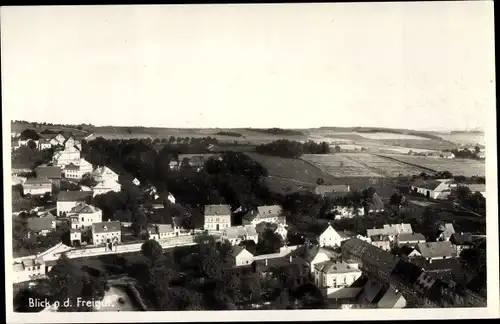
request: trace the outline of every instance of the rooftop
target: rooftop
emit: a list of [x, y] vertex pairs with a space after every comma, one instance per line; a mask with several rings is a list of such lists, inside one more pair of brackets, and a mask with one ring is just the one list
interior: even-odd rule
[[265, 206], [259, 206], [257, 207], [258, 215], [257, 217], [266, 217], [281, 216], [282, 212], [282, 207], [278, 205], [269, 205]]
[[429, 190], [433, 191], [437, 189], [444, 189], [448, 188], [448, 185], [447, 184], [437, 180], [419, 180], [421, 181], [417, 181], [412, 185], [415, 187]]
[[36, 174], [38, 178], [59, 179], [61, 179], [62, 175], [61, 174], [61, 169], [60, 167], [48, 166], [40, 166], [35, 169]]
[[314, 265], [315, 269], [322, 272], [327, 274], [340, 273], [344, 273], [361, 272], [359, 269], [351, 265], [341, 262], [334, 261], [332, 260], [327, 260], [329, 261], [322, 262]]
[[420, 233], [402, 233], [398, 235], [398, 240], [401, 241], [426, 241], [426, 239], [424, 235]]
[[448, 241], [443, 241], [441, 242], [436, 242], [418, 243], [416, 247], [419, 252], [421, 253], [422, 257], [426, 258], [445, 257], [449, 257], [454, 254], [452, 244]]
[[204, 215], [207, 216], [214, 216], [218, 215], [222, 216], [231, 215], [231, 210], [229, 205], [206, 205], [204, 211]]
[[23, 186], [32, 185], [41, 185], [39, 184], [51, 185], [52, 183], [50, 179], [46, 178], [28, 178], [23, 184]]
[[45, 217], [41, 218], [37, 217], [27, 218], [27, 226], [30, 231], [37, 232], [45, 230], [51, 230], [52, 228], [52, 222], [56, 220], [55, 219], [54, 217]]
[[92, 197], [92, 192], [86, 191], [61, 191], [59, 194], [57, 202], [70, 202], [85, 201], [88, 197]]
[[352, 238], [345, 241], [342, 245], [342, 254], [352, 254], [364, 261], [390, 274], [394, 268], [399, 260], [400, 259], [389, 252], [383, 250], [371, 244], [357, 238]]
[[231, 239], [242, 238], [246, 236], [255, 236], [258, 234], [253, 226], [232, 226], [234, 227], [229, 227], [224, 229], [223, 232], [223, 236], [228, 238]]
[[95, 213], [101, 211], [100, 209], [94, 206], [88, 204], [84, 202], [80, 202], [74, 207], [70, 210], [70, 213], [76, 213], [80, 214], [87, 213]]
[[121, 230], [121, 225], [119, 221], [108, 221], [110, 222], [106, 222], [94, 223], [92, 226], [92, 232], [95, 233], [114, 232], [120, 232]]

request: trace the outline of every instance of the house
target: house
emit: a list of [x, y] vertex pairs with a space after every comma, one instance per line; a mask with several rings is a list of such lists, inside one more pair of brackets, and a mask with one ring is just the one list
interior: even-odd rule
[[61, 180], [62, 176], [62, 171], [60, 167], [50, 166], [38, 166], [35, 170], [35, 171], [37, 178], [46, 178], [54, 182], [57, 182]]
[[406, 307], [407, 303], [406, 299], [404, 297], [401, 293], [396, 291], [394, 288], [390, 287], [379, 301], [377, 304], [377, 308], [382, 308], [401, 309]]
[[56, 222], [55, 217], [52, 217], [48, 216], [46, 217], [31, 217], [27, 219], [28, 238], [29, 237], [30, 237], [32, 233], [37, 235], [41, 235], [44, 236], [55, 229], [56, 227]]
[[73, 162], [75, 165], [80, 160], [81, 156], [80, 157], [81, 152], [75, 148], [71, 148], [60, 151], [55, 152], [52, 158], [52, 163], [54, 166], [58, 166], [63, 167], [68, 164]]
[[223, 229], [231, 226], [231, 211], [229, 205], [207, 205], [204, 209], [204, 229], [209, 230], [215, 231], [219, 231]]
[[449, 185], [445, 182], [436, 180], [426, 180], [422, 181], [417, 181], [410, 186], [412, 191], [433, 199], [446, 199], [451, 194], [451, 190]]
[[31, 196], [39, 195], [43, 195], [46, 193], [52, 193], [52, 182], [50, 179], [44, 178], [28, 178], [23, 184], [23, 193], [25, 196], [28, 195], [33, 195]]
[[476, 154], [476, 157], [479, 159], [484, 160], [485, 158], [485, 152], [480, 152]]
[[77, 206], [81, 202], [85, 202], [90, 201], [92, 196], [92, 192], [84, 191], [61, 191], [58, 196], [56, 205], [57, 211], [57, 215], [62, 216], [66, 213], [70, 212], [73, 207]]
[[92, 241], [94, 245], [105, 245], [108, 250], [110, 243], [113, 247], [121, 242], [121, 226], [119, 221], [110, 221], [97, 223], [92, 224], [91, 230], [92, 234]]
[[12, 175], [11, 180], [12, 178], [12, 186], [18, 185], [20, 184], [22, 184], [28, 179], [24, 177], [15, 176], [17, 175]]
[[436, 179], [434, 180], [439, 181], [446, 184], [447, 185], [451, 188], [457, 188], [458, 184], [458, 182], [456, 180], [452, 179]]
[[420, 257], [421, 255], [419, 251], [414, 247], [416, 246], [404, 245], [400, 247], [399, 251], [399, 255], [406, 258]]
[[38, 142], [38, 150], [43, 150], [52, 148], [52, 145], [49, 139], [47, 139], [41, 138]]
[[454, 232], [455, 234], [455, 231], [453, 225], [454, 224], [448, 223], [445, 224], [440, 226], [439, 231], [440, 229], [441, 233], [438, 238], [439, 241], [449, 241], [449, 240]]
[[357, 238], [351, 238], [343, 243], [341, 248], [342, 250], [342, 260], [351, 263], [358, 263], [360, 269], [377, 276], [383, 280], [388, 280], [400, 259], [391, 253], [378, 248], [371, 244]]
[[401, 233], [396, 236], [396, 245], [398, 246], [407, 245], [414, 246], [417, 244], [426, 242], [426, 239], [424, 235], [419, 233]]
[[385, 251], [390, 251], [391, 249], [391, 240], [389, 236], [387, 235], [375, 235], [370, 237], [371, 244]]
[[333, 247], [340, 246], [342, 241], [344, 241], [344, 238], [336, 231], [333, 228], [329, 223], [326, 228], [317, 238], [318, 243], [320, 247], [324, 247], [327, 246]]
[[141, 185], [140, 184], [140, 181], [136, 178], [135, 177], [132, 181], [133, 184], [137, 186]]
[[173, 226], [171, 225], [173, 224], [157, 224], [159, 225], [152, 226], [148, 228], [148, 232], [149, 236], [150, 239], [159, 240], [175, 237], [179, 233], [175, 231]]
[[233, 246], [231, 253], [231, 257], [232, 265], [237, 267], [242, 266], [246, 266], [252, 264], [254, 256], [244, 248], [240, 246]]
[[102, 182], [108, 180], [108, 181], [117, 182], [119, 181], [119, 175], [106, 166], [101, 166], [103, 167], [97, 167], [91, 174], [91, 175], [96, 182]]
[[342, 193], [346, 193], [350, 192], [350, 186], [346, 184], [344, 185], [320, 185], [316, 186], [315, 191], [316, 194], [322, 197], [324, 197], [329, 193], [335, 192]]
[[314, 268], [316, 264], [330, 260], [339, 258], [339, 255], [332, 250], [327, 248], [319, 247], [318, 245], [306, 244], [290, 252], [290, 255], [301, 258], [307, 263], [312, 275], [314, 275]]
[[473, 236], [469, 233], [464, 233], [460, 232], [462, 233], [453, 233], [450, 238], [449, 242], [452, 244], [455, 249], [456, 253], [456, 255], [460, 255], [461, 252], [466, 249], [472, 248], [475, 246]]
[[454, 159], [455, 157], [455, 155], [451, 152], [441, 152], [440, 155], [441, 158], [448, 159]]
[[66, 139], [63, 134], [59, 133], [50, 140], [53, 146], [62, 145], [64, 145], [64, 143], [66, 140]]
[[70, 136], [65, 140], [64, 145], [65, 149], [71, 149], [75, 147], [76, 142], [73, 136]]
[[441, 259], [446, 259], [454, 257], [455, 253], [451, 243], [448, 241], [443, 241], [439, 242], [434, 242], [420, 243], [416, 245], [416, 249], [418, 250], [422, 257], [429, 261]]
[[97, 183], [93, 188], [92, 186], [93, 195], [94, 197], [101, 194], [105, 194], [108, 192], [120, 192], [121, 190], [121, 185], [117, 182], [113, 180], [108, 179]]
[[82, 179], [84, 175], [89, 174], [93, 171], [92, 164], [91, 164], [87, 161], [85, 159], [81, 158], [81, 159], [77, 161], [73, 161], [68, 164], [64, 166], [63, 171], [65, 177], [69, 179]]
[[18, 283], [23, 282], [44, 278], [46, 274], [46, 267], [43, 258], [37, 258], [35, 259], [26, 259], [20, 262], [15, 262], [13, 265], [13, 279], [14, 283]]
[[285, 273], [290, 274], [290, 277], [296, 279], [298, 284], [304, 283], [309, 279], [311, 271], [306, 261], [301, 258], [290, 255], [283, 257], [279, 257], [260, 259], [254, 261], [255, 272], [264, 277], [270, 277], [278, 270]]
[[258, 241], [258, 235], [254, 226], [248, 225], [244, 226], [237, 226], [225, 228], [223, 229], [220, 237], [222, 241], [229, 241], [231, 245], [237, 245], [244, 241], [250, 241], [248, 240], [254, 241], [257, 245]]
[[91, 227], [93, 223], [98, 223], [102, 222], [102, 210], [94, 206], [88, 204], [84, 202], [79, 202], [76, 206], [71, 209], [67, 214], [70, 220], [72, 229], [85, 229]]
[[474, 193], [479, 192], [485, 199], [486, 197], [486, 188], [485, 184], [469, 184], [468, 186], [471, 192]]
[[268, 206], [258, 206], [256, 211], [252, 210], [246, 214], [243, 218], [243, 225], [251, 225], [255, 226], [263, 222], [276, 224], [281, 223], [287, 223], [281, 206], [277, 205], [270, 205]]
[[361, 277], [362, 273], [357, 264], [353, 263], [350, 264], [332, 260], [328, 260], [314, 265], [314, 275], [315, 283], [318, 288], [327, 290], [334, 288], [345, 288], [351, 286], [357, 279]]
[[72, 228], [70, 230], [70, 241], [73, 246], [76, 245], [80, 245], [82, 241], [82, 233], [80, 229]]
[[400, 224], [386, 224], [381, 228], [379, 228], [367, 229], [367, 237], [370, 238], [373, 236], [382, 235], [388, 236], [391, 241], [395, 240], [395, 239], [398, 234], [405, 233], [413, 233], [413, 230], [410, 224], [402, 223]]

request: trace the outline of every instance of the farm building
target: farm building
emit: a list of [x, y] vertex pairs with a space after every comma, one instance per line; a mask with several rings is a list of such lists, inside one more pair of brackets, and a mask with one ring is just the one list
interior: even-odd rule
[[436, 180], [429, 180], [425, 181], [418, 181], [411, 185], [411, 190], [432, 199], [446, 199], [451, 193], [450, 187], [448, 183]]

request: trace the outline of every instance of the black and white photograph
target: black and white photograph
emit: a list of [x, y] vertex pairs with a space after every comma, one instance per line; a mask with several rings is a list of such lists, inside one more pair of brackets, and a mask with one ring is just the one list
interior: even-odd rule
[[[6, 300], [8, 321], [17, 323], [174, 321], [294, 321], [365, 319], [495, 318], [499, 316], [498, 203], [493, 1], [371, 3], [48, 6], [1, 7], [2, 94]], [[87, 312], [84, 318], [71, 313]]]

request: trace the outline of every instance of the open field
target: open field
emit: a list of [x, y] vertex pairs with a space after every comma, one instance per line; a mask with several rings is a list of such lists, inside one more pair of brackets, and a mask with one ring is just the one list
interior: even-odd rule
[[422, 172], [424, 170], [419, 168], [410, 166], [406, 164], [384, 158], [368, 153], [335, 153], [337, 154], [315, 155], [304, 155], [302, 158], [315, 164], [325, 172], [337, 177], [396, 177], [400, 175], [410, 175]]
[[385, 154], [384, 156], [406, 163], [417, 165], [437, 171], [448, 171], [455, 175], [462, 175], [467, 177], [474, 176], [485, 176], [485, 162], [480, 160], [460, 159], [445, 159], [437, 157], [430, 157], [416, 156], [392, 154]]
[[451, 133], [453, 134], [440, 134], [439, 136], [443, 138], [445, 140], [464, 145], [474, 145], [479, 144], [484, 145], [485, 143], [485, 138], [484, 134], [474, 133], [455, 133], [457, 134]]

